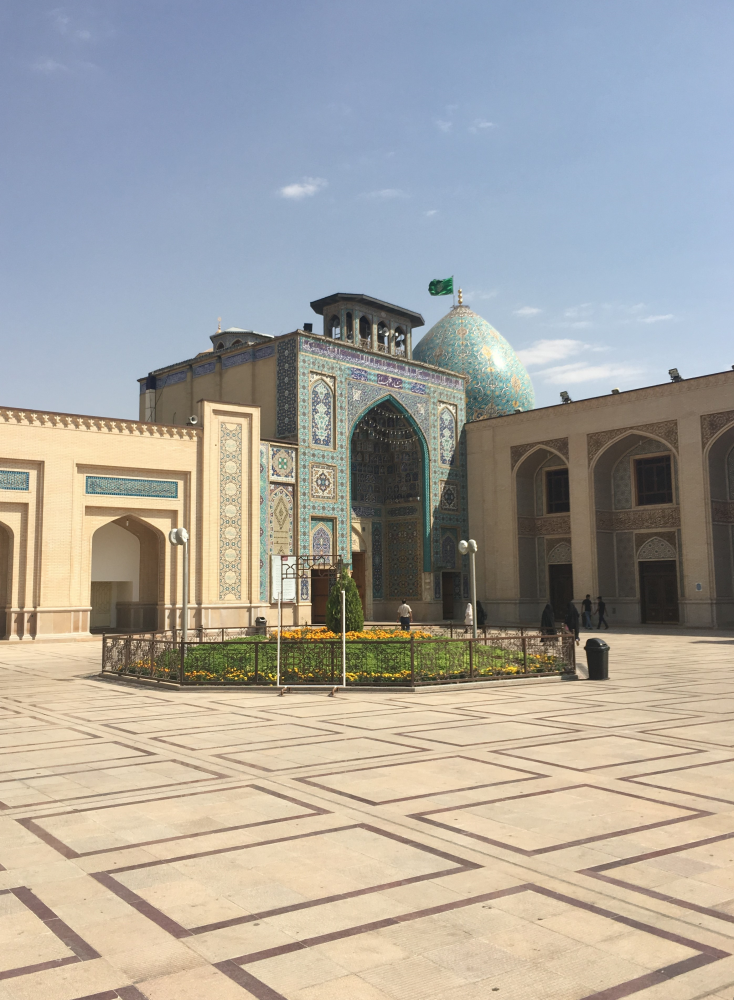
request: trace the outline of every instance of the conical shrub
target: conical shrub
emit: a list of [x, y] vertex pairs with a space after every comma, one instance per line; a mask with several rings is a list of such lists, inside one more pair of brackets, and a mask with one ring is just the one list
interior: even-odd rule
[[345, 619], [346, 631], [362, 631], [364, 624], [364, 615], [361, 601], [356, 583], [345, 567], [331, 590], [327, 601], [326, 612], [326, 625], [328, 629], [335, 633], [341, 634], [341, 590], [344, 589], [346, 593], [345, 604]]

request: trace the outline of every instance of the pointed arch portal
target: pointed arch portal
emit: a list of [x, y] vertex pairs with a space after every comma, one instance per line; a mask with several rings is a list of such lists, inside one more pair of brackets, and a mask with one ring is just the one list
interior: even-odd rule
[[422, 432], [408, 412], [390, 395], [373, 404], [354, 423], [350, 441], [351, 483], [351, 504], [363, 522], [368, 512], [371, 523], [371, 544], [366, 552], [371, 581], [369, 597], [375, 602], [422, 598], [422, 574], [430, 565], [430, 526], [428, 496], [428, 448]]

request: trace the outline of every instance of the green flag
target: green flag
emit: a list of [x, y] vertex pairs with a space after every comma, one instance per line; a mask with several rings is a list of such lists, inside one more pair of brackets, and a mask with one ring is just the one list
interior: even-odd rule
[[428, 288], [430, 295], [434, 296], [447, 295], [453, 294], [453, 276], [446, 279], [435, 279], [430, 282]]

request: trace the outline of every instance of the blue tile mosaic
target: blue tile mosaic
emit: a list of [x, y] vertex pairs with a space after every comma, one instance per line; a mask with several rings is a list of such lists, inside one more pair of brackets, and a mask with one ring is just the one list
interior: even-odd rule
[[379, 600], [383, 598], [383, 566], [382, 543], [382, 525], [381, 521], [375, 521], [372, 525], [372, 543], [371, 547], [372, 563], [372, 581], [373, 599]]
[[183, 369], [163, 376], [158, 376], [156, 379], [156, 389], [159, 389], [186, 381], [187, 375], [187, 370]]
[[268, 445], [261, 442], [260, 447], [259, 505], [260, 517], [260, 558], [259, 562], [260, 596], [260, 601], [268, 601], [268, 550], [267, 527], [268, 501]]
[[322, 379], [317, 379], [313, 384], [311, 390], [311, 443], [317, 447], [331, 448], [333, 443], [333, 393], [331, 387]]
[[404, 506], [400, 507], [387, 508], [386, 512], [386, 517], [402, 517], [411, 516], [415, 517], [419, 512], [419, 508], [415, 506]]
[[376, 508], [369, 506], [358, 504], [352, 504], [352, 516], [356, 518], [369, 518], [382, 516], [380, 508]]
[[277, 436], [285, 438], [293, 437], [297, 434], [298, 424], [298, 382], [297, 359], [297, 342], [295, 338], [289, 338], [277, 344]]
[[159, 498], [166, 499], [178, 499], [178, 482], [174, 481], [86, 475], [85, 494], [94, 495]]
[[466, 306], [456, 306], [427, 332], [414, 348], [413, 355], [416, 360], [456, 372], [467, 377], [466, 390], [466, 408], [468, 421], [512, 413], [515, 409], [528, 410], [534, 408], [534, 393], [530, 377], [507, 340], [485, 320]]
[[373, 355], [362, 352], [356, 353], [354, 348], [340, 347], [328, 340], [318, 341], [302, 337], [300, 346], [301, 352], [375, 369], [392, 372], [402, 377], [413, 378], [439, 386], [443, 386], [464, 393], [464, 380], [458, 378], [411, 366], [409, 363], [400, 362], [388, 357]]
[[193, 367], [193, 375], [195, 378], [209, 374], [214, 372], [216, 368], [216, 361], [209, 361]]
[[30, 476], [28, 472], [9, 470], [0, 470], [0, 489], [4, 490], [21, 491], [29, 491], [29, 484]]

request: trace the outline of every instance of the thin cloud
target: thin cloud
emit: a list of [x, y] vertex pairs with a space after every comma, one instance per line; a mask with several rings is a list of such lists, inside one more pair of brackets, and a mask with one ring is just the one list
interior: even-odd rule
[[71, 37], [80, 41], [92, 41], [92, 32], [86, 29], [77, 29], [73, 28], [71, 18], [67, 12], [62, 8], [54, 8], [48, 14], [49, 19], [59, 34], [67, 37]]
[[428, 210], [423, 213], [426, 217], [431, 217], [438, 213], [439, 210], [435, 209], [430, 209], [432, 210]]
[[447, 133], [451, 131], [453, 123], [449, 121], [439, 119], [434, 122], [436, 126], [441, 132]]
[[516, 310], [514, 310], [513, 314], [522, 317], [532, 317], [537, 315], [543, 311], [540, 308], [527, 306], [524, 306]]
[[534, 343], [527, 348], [517, 351], [517, 356], [526, 367], [544, 366], [551, 362], [555, 362], [581, 352], [588, 347], [584, 342], [573, 339], [542, 339]]
[[584, 362], [579, 362], [571, 364], [550, 367], [542, 372], [542, 378], [545, 383], [556, 385], [571, 385], [620, 377], [630, 377], [640, 375], [643, 370], [634, 366], [609, 364], [603, 365], [590, 365]]
[[66, 73], [70, 71], [68, 66], [50, 58], [40, 58], [31, 63], [31, 69], [35, 72], [47, 75], [52, 75], [58, 73]]
[[675, 319], [674, 314], [660, 314], [658, 315], [650, 315], [646, 317], [640, 317], [640, 322], [648, 324], [653, 324], [661, 322], [666, 322]]
[[593, 307], [591, 303], [583, 303], [578, 305], [565, 309], [563, 314], [565, 319], [581, 319], [588, 318], [593, 312]]
[[408, 196], [405, 192], [400, 189], [387, 188], [365, 193], [362, 197], [378, 200], [390, 200], [398, 198], [407, 198]]
[[478, 119], [469, 127], [468, 132], [476, 134], [486, 130], [491, 129], [496, 127], [495, 123], [485, 120]]
[[322, 178], [303, 177], [303, 181], [287, 185], [279, 189], [279, 193], [280, 197], [290, 200], [300, 200], [304, 198], [313, 196], [328, 186], [328, 182]]
[[466, 298], [473, 300], [490, 300], [498, 296], [498, 290], [494, 289], [489, 291], [473, 290], [468, 290], [466, 293]]

